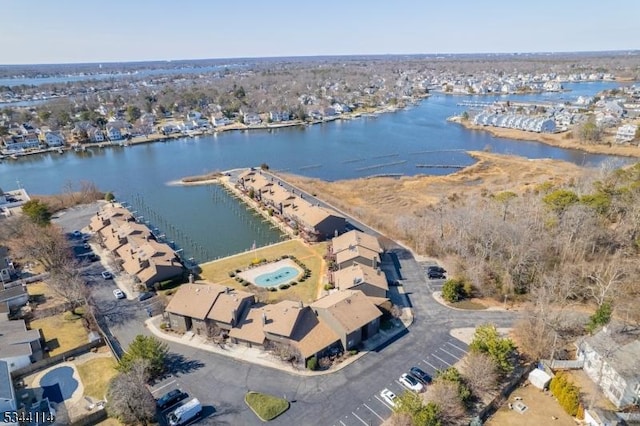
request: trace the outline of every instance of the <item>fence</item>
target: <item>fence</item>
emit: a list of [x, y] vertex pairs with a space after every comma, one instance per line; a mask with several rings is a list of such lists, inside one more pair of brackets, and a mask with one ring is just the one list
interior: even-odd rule
[[478, 415], [483, 422], [496, 412], [502, 404], [515, 388], [519, 385], [523, 378], [527, 376], [536, 366], [536, 364], [532, 363], [524, 367], [522, 371], [517, 372], [505, 388], [503, 388], [499, 395], [496, 396]]
[[108, 415], [105, 409], [100, 409], [93, 412], [71, 423], [70, 426], [88, 426], [95, 425], [107, 419]]
[[11, 375], [13, 379], [17, 379], [41, 370], [46, 368], [61, 361], [63, 361], [70, 357], [74, 357], [88, 352], [92, 349], [104, 345], [103, 339], [99, 339], [68, 351], [36, 362], [30, 365], [13, 371]]

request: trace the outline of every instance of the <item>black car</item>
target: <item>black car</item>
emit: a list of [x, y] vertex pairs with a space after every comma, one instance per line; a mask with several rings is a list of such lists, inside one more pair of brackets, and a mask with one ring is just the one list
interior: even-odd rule
[[165, 394], [157, 400], [156, 404], [159, 409], [164, 409], [172, 406], [180, 401], [181, 401], [188, 397], [187, 394], [178, 389], [174, 389]]
[[429, 271], [427, 274], [428, 278], [431, 279], [444, 279], [445, 277], [445, 275], [443, 273], [435, 271]]
[[421, 382], [425, 384], [427, 384], [431, 382], [431, 376], [430, 376], [425, 372], [419, 368], [417, 367], [412, 367], [410, 370], [410, 374]]
[[143, 292], [138, 295], [138, 301], [143, 301], [151, 298], [155, 296], [155, 293], [153, 292]]
[[446, 274], [446, 270], [445, 269], [441, 267], [436, 265], [432, 265], [427, 268], [427, 271], [428, 273], [435, 272], [442, 274]]

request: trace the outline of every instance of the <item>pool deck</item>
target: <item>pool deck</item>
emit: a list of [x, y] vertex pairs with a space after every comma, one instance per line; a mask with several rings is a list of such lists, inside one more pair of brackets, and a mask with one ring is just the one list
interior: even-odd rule
[[[239, 276], [247, 281], [264, 288], [271, 287], [276, 287], [281, 284], [288, 283], [297, 279], [303, 272], [301, 268], [291, 259], [283, 259], [278, 261], [258, 266], [238, 274]], [[265, 274], [272, 273], [285, 267], [292, 267], [298, 271], [297, 275], [281, 283], [265, 286], [261, 286], [256, 283], [256, 277]]]

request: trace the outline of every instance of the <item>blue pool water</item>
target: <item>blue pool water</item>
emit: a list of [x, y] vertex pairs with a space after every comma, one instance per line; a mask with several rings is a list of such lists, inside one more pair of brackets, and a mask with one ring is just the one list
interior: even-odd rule
[[40, 387], [44, 388], [43, 397], [44, 398], [48, 397], [51, 402], [61, 403], [65, 400], [69, 399], [77, 388], [79, 384], [77, 380], [73, 378], [74, 369], [67, 366], [62, 366], [54, 369], [44, 375], [40, 380]]
[[269, 273], [262, 274], [256, 277], [254, 283], [259, 286], [264, 287], [268, 287], [277, 286], [281, 284], [290, 282], [297, 276], [299, 272], [296, 268], [289, 266], [285, 266], [273, 272]]

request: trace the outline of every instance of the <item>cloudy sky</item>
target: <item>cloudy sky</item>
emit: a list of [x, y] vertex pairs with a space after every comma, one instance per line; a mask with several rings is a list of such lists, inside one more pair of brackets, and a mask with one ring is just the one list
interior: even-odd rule
[[92, 62], [246, 57], [375, 54], [583, 51], [640, 49], [640, 0], [538, 0], [530, 2], [507, 0], [459, 0], [455, 1], [411, 0], [367, 0], [281, 1], [247, 0], [239, 2], [210, 0], [116, 0], [105, 1], [83, 0], [1, 0], [2, 20], [0, 27], [0, 64]]

